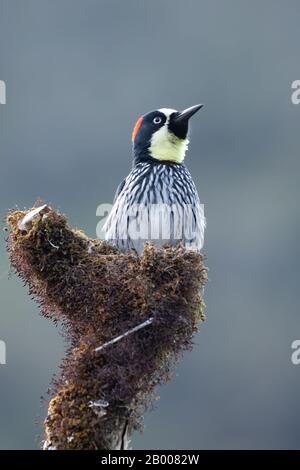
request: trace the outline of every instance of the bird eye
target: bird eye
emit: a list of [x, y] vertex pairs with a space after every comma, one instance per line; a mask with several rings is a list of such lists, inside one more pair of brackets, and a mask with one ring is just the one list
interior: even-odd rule
[[162, 118], [158, 116], [156, 116], [155, 118], [154, 116], [153, 123], [156, 124], [160, 124], [162, 122]]

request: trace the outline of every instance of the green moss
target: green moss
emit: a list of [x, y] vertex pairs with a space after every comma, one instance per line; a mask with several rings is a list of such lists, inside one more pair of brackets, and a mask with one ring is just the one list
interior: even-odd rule
[[[156, 250], [152, 245], [146, 245], [141, 258], [132, 253], [121, 254], [105, 243], [89, 239], [80, 231], [72, 229], [63, 216], [48, 208], [36, 216], [25, 229], [21, 224], [26, 212], [12, 211], [7, 218], [11, 231], [8, 241], [8, 249], [12, 265], [29, 287], [29, 292], [38, 300], [43, 315], [56, 321], [61, 320], [71, 347], [62, 365], [61, 377], [55, 383], [45, 425], [45, 433], [48, 444], [58, 449], [110, 449], [116, 447], [116, 437], [125, 430], [128, 434], [141, 427], [141, 414], [152, 404], [156, 385], [170, 379], [173, 367], [183, 351], [191, 349], [193, 336], [204, 317], [204, 305], [201, 293], [207, 276], [201, 255], [186, 251], [181, 247]], [[133, 328], [153, 316], [152, 324], [97, 352], [95, 348]]]

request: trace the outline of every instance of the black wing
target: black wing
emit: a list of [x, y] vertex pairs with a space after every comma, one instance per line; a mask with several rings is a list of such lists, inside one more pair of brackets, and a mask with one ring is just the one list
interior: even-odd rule
[[126, 178], [118, 185], [114, 198], [113, 203], [113, 205], [116, 201], [116, 200], [121, 192], [125, 184]]

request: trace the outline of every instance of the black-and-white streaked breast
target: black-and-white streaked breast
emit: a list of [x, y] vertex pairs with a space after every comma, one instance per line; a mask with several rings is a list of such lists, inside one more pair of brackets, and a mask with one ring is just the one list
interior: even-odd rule
[[121, 185], [116, 195], [113, 207], [105, 224], [104, 228], [106, 240], [122, 251], [133, 249], [140, 255], [146, 241], [150, 241], [157, 247], [168, 245], [174, 246], [181, 241], [185, 247], [200, 252], [204, 242], [205, 219], [203, 207], [200, 203], [198, 193], [189, 171], [183, 164], [165, 163], [155, 163], [141, 162], [136, 165]]

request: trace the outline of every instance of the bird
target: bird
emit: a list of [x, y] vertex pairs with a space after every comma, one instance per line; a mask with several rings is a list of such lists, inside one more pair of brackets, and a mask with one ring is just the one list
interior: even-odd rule
[[138, 255], [142, 254], [146, 242], [151, 243], [158, 248], [169, 246], [173, 247], [182, 244], [185, 249], [200, 252], [204, 243], [204, 234], [206, 223], [204, 212], [195, 184], [189, 171], [184, 162], [189, 142], [189, 119], [204, 106], [197, 104], [181, 111], [170, 108], [161, 108], [147, 113], [139, 117], [133, 129], [132, 138], [133, 164], [130, 172], [117, 188], [112, 208], [103, 227], [106, 241], [120, 251], [125, 253], [132, 250]]

